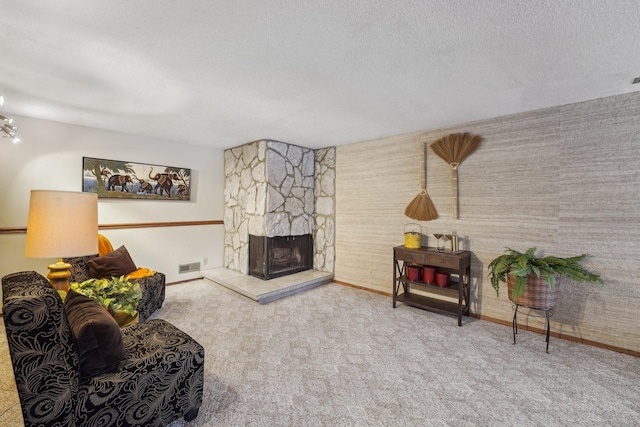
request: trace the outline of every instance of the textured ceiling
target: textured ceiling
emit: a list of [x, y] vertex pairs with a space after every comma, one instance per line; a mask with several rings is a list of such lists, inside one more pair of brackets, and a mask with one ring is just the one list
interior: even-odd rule
[[312, 148], [343, 144], [407, 132], [438, 127], [640, 90], [640, 84], [630, 84], [640, 73], [640, 0], [502, 0], [302, 0], [196, 0], [179, 2], [174, 0], [101, 1], [89, 0], [0, 0], [0, 92], [6, 96], [3, 112], [225, 149], [265, 137]]

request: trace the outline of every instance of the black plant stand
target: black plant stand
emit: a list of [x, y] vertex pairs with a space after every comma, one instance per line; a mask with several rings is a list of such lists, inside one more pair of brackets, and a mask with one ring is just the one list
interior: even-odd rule
[[[537, 308], [527, 307], [527, 308], [535, 310], [543, 311], [545, 314], [547, 324], [546, 335], [546, 353], [548, 354], [550, 335], [550, 318], [552, 315], [552, 309], [541, 309]], [[520, 306], [519, 304], [515, 304], [515, 308], [514, 313], [512, 324], [514, 341], [514, 346], [516, 343], [516, 336], [518, 331], [517, 324], [517, 317], [518, 309]]]

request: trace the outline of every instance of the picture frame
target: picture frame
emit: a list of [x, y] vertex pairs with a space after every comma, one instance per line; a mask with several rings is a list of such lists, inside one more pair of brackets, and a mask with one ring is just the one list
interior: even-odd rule
[[83, 157], [82, 182], [82, 192], [98, 193], [98, 198], [170, 200], [190, 201], [191, 196], [191, 169], [187, 168], [97, 158], [89, 157]]

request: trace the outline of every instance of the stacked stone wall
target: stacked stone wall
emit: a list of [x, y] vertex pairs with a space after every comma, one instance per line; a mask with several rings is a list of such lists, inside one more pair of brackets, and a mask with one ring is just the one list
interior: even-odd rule
[[316, 198], [315, 205], [315, 231], [314, 244], [314, 269], [322, 271], [334, 272], [334, 265], [335, 253], [334, 249], [335, 241], [335, 179], [336, 151], [335, 147], [322, 148], [315, 151], [315, 194]]
[[[335, 148], [315, 150], [271, 140], [262, 140], [225, 150], [225, 234], [224, 267], [248, 274], [248, 234], [271, 237], [314, 234], [314, 269], [333, 272], [333, 258], [335, 202]], [[319, 211], [315, 204], [320, 204]]]
[[225, 205], [224, 221], [225, 229], [224, 267], [248, 274], [248, 234], [264, 235], [266, 207], [266, 141], [257, 141], [231, 149], [225, 150], [225, 185], [224, 189]]
[[262, 235], [269, 237], [309, 234], [313, 232], [314, 222], [313, 216], [315, 211], [314, 182], [315, 170], [314, 151], [310, 149], [275, 141], [268, 141], [266, 153], [267, 159], [267, 204], [265, 224], [266, 230]]

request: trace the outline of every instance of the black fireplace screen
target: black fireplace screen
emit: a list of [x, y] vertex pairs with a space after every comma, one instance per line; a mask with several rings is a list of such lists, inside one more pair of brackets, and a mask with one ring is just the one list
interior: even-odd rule
[[256, 277], [266, 280], [291, 274], [302, 271], [308, 270], [313, 268], [313, 243], [311, 234], [305, 234], [307, 235], [279, 237], [270, 237], [249, 235], [249, 274]]

